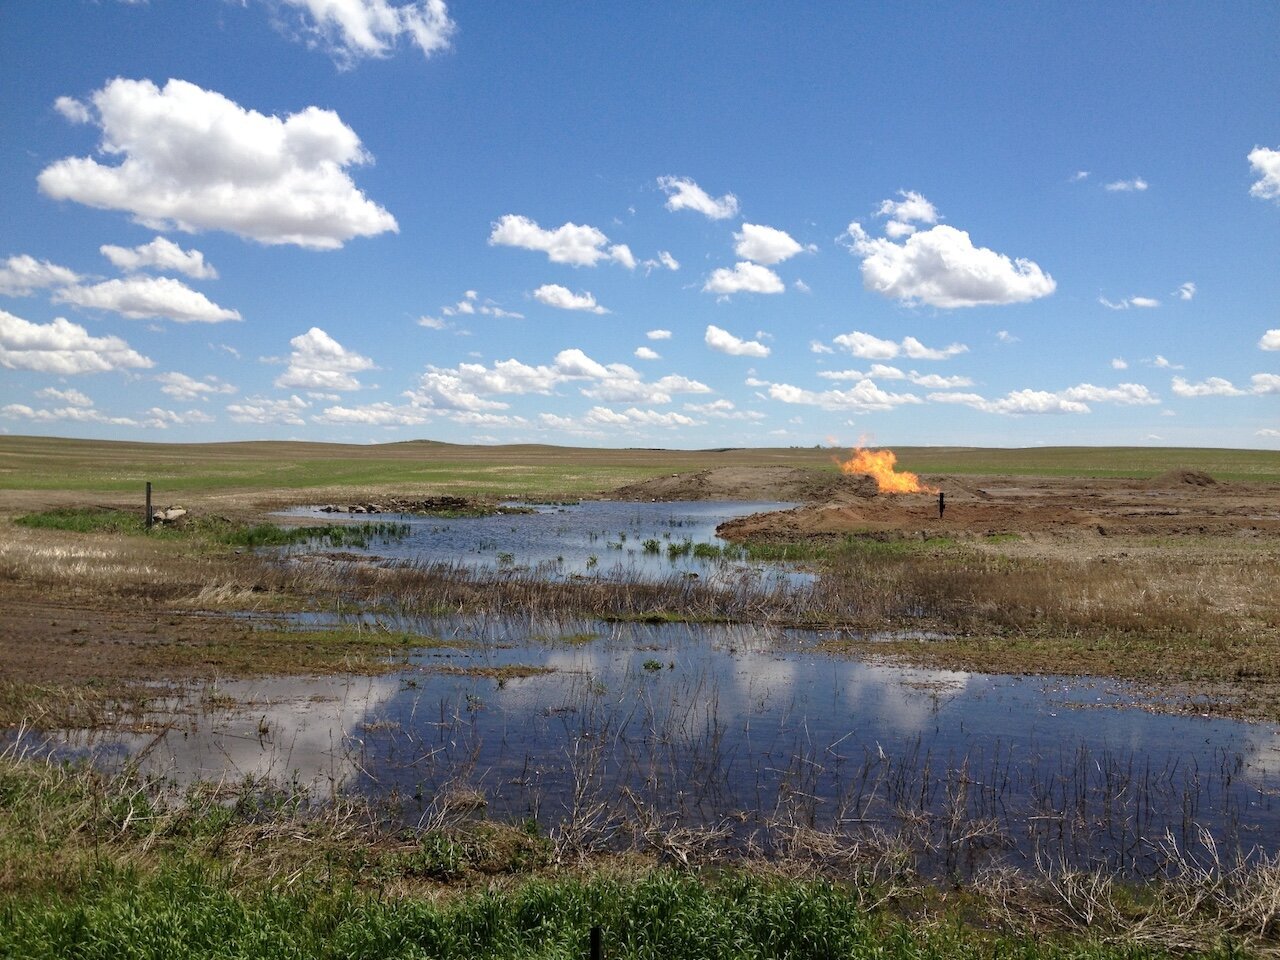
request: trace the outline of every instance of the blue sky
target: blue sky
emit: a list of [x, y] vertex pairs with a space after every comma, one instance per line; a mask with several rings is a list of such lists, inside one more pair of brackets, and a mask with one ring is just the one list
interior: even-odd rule
[[349, 0], [0, 0], [0, 432], [146, 440], [302, 439], [365, 442], [413, 439], [618, 446], [1143, 444], [1280, 448], [1280, 5], [1273, 3], [591, 4]]

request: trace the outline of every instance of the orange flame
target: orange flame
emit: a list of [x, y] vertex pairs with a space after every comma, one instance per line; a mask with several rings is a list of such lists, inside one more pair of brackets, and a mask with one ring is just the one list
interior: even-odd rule
[[922, 483], [916, 474], [904, 471], [900, 472], [895, 470], [896, 454], [889, 449], [875, 450], [857, 448], [850, 460], [838, 463], [842, 472], [848, 474], [863, 474], [871, 476], [876, 480], [879, 492], [896, 494], [905, 493], [934, 493], [938, 491]]

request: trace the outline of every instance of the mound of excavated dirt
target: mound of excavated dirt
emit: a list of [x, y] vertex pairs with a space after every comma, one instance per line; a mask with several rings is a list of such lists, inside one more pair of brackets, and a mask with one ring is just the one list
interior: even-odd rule
[[1146, 481], [1143, 486], [1148, 489], [1175, 489], [1185, 487], [1205, 487], [1217, 485], [1217, 481], [1209, 475], [1199, 471], [1181, 469], [1168, 471]]
[[608, 494], [610, 499], [644, 501], [718, 500], [735, 501], [846, 502], [855, 499], [868, 499], [876, 496], [877, 487], [873, 478], [863, 475], [843, 475], [798, 468], [778, 467], [726, 467], [716, 469], [654, 478], [619, 488]]

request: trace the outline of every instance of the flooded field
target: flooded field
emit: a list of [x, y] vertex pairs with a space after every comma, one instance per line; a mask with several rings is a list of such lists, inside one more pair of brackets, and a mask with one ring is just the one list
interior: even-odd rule
[[[403, 638], [396, 659], [312, 674], [305, 649], [275, 677], [157, 682], [144, 713], [105, 719], [93, 729], [21, 734], [21, 749], [91, 759], [108, 768], [129, 764], [180, 787], [200, 781], [282, 784], [319, 803], [351, 794], [371, 800], [398, 825], [427, 829], [479, 818], [535, 824], [568, 851], [652, 847], [678, 857], [694, 848], [772, 855], [800, 842], [906, 859], [938, 875], [969, 874], [985, 866], [1054, 863], [1146, 875], [1196, 849], [1254, 856], [1280, 852], [1280, 727], [1157, 710], [1144, 689], [1115, 680], [919, 669], [876, 655], [877, 642], [948, 640], [953, 636], [903, 628], [878, 632], [788, 629], [764, 622], [783, 601], [802, 613], [825, 584], [817, 573], [747, 560], [744, 550], [715, 536], [717, 524], [786, 504], [594, 501], [479, 517], [383, 516], [388, 534], [345, 543], [329, 563], [326, 543], [289, 547], [276, 554], [284, 566], [338, 584], [362, 571], [423, 573], [450, 582], [485, 582], [493, 595], [483, 613], [439, 614], [439, 590], [407, 604], [376, 585], [362, 604], [349, 601], [303, 614], [222, 614], [236, 629], [273, 638], [326, 629]], [[544, 586], [581, 583], [628, 584], [688, 586], [745, 599], [727, 619], [659, 605], [611, 620], [583, 618], [512, 600]]]
[[518, 622], [499, 619], [451, 618], [417, 625], [436, 645], [417, 651], [408, 667], [383, 676], [287, 677], [203, 685], [162, 704], [155, 717], [160, 732], [105, 736], [68, 732], [56, 738], [59, 750], [90, 754], [108, 765], [129, 759], [173, 781], [268, 779], [301, 787], [320, 800], [347, 790], [391, 802], [406, 826], [433, 825], [469, 816], [532, 821], [587, 850], [687, 835], [735, 849], [769, 849], [814, 831], [856, 842], [898, 845], [934, 870], [969, 872], [992, 861], [1027, 863], [1039, 858], [1141, 874], [1157, 867], [1170, 850], [1198, 846], [1207, 835], [1224, 849], [1274, 852], [1280, 842], [1280, 732], [1270, 726], [1158, 714], [1130, 706], [1135, 693], [1113, 682], [998, 676], [911, 669], [819, 653], [822, 634], [738, 626]]

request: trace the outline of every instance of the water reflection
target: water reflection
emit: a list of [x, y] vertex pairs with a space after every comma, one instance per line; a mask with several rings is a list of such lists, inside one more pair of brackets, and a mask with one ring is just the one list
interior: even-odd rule
[[[350, 782], [358, 770], [358, 755], [353, 749], [365, 727], [402, 687], [397, 678], [341, 677], [279, 677], [242, 681], [224, 681], [196, 688], [153, 705], [153, 713], [141, 727], [158, 727], [158, 732], [65, 731], [54, 736], [50, 745], [63, 756], [89, 756], [108, 768], [132, 760], [144, 774], [159, 776], [181, 785], [208, 780], [226, 782], [252, 780], [286, 784], [322, 800]], [[40, 740], [28, 735], [28, 745], [35, 748]]]
[[[811, 583], [812, 576], [777, 564], [750, 564], [739, 558], [740, 550], [715, 535], [716, 527], [728, 519], [795, 506], [777, 502], [675, 502], [653, 503], [588, 501], [571, 505], [534, 505], [529, 513], [455, 519], [394, 514], [378, 516], [409, 526], [406, 537], [376, 543], [366, 550], [381, 556], [424, 563], [444, 563], [487, 574], [533, 574], [548, 581], [591, 576], [619, 581], [660, 580], [676, 574], [695, 575], [711, 582], [737, 586], [745, 579], [760, 587]], [[283, 515], [332, 520], [332, 516], [314, 508], [296, 508]]]
[[403, 814], [411, 825], [431, 811], [433, 799], [460, 788], [484, 798], [488, 816], [538, 819], [550, 830], [581, 822], [586, 808], [613, 825], [656, 818], [667, 824], [721, 826], [737, 843], [764, 843], [786, 824], [847, 832], [911, 830], [914, 844], [945, 869], [969, 868], [994, 853], [1017, 861], [1041, 855], [1141, 872], [1151, 864], [1167, 831], [1184, 843], [1203, 825], [1225, 846], [1275, 851], [1280, 840], [1280, 813], [1275, 804], [1280, 741], [1275, 727], [1166, 715], [1113, 705], [1132, 693], [1113, 683], [908, 669], [814, 653], [815, 638], [742, 626], [551, 623], [456, 617], [437, 621], [433, 632], [454, 646], [420, 651], [407, 669], [382, 678], [288, 679], [227, 684], [191, 695], [185, 722], [159, 737], [125, 737], [99, 748], [140, 755], [142, 768], [178, 779], [266, 776], [299, 782], [319, 793], [340, 789], [412, 799]]

